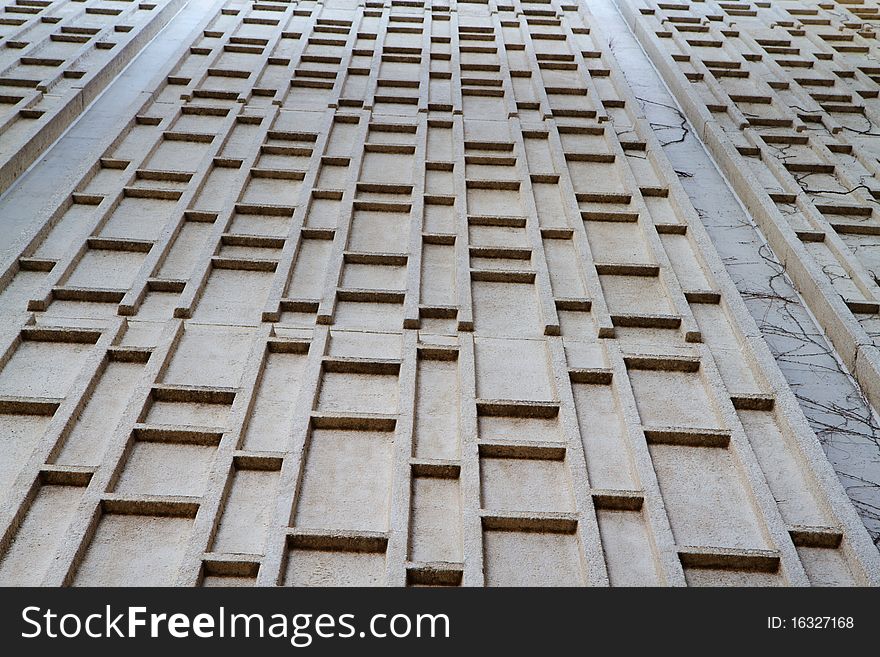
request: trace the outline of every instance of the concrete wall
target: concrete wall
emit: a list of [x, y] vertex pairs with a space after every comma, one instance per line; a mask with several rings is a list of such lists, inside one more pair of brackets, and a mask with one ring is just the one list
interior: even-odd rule
[[[51, 585], [843, 585], [880, 583], [880, 556], [844, 491], [614, 57], [601, 25], [584, 7], [563, 2], [405, 5], [230, 0], [186, 5], [165, 31], [147, 48], [164, 49], [162, 59], [139, 57], [48, 153], [55, 168], [38, 164], [0, 199], [0, 218], [13, 226], [0, 279], [0, 425], [3, 430], [0, 582]], [[103, 130], [93, 117], [106, 101], [119, 109]], [[40, 199], [21, 191], [40, 184], [52, 192]], [[26, 219], [11, 210], [34, 208]]]

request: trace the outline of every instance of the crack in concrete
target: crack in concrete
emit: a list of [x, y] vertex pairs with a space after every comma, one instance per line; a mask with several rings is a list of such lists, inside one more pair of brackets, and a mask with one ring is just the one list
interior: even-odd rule
[[[681, 126], [684, 131], [680, 139], [661, 142], [665, 155], [672, 164], [727, 270], [799, 403], [810, 425], [817, 435], [832, 466], [876, 545], [880, 548], [880, 422], [857, 382], [845, 367], [818, 323], [806, 306], [786, 273], [785, 265], [776, 256], [719, 171], [692, 129], [648, 57], [620, 13], [614, 0], [598, 0], [590, 4], [590, 12], [605, 24], [612, 25], [616, 38], [609, 45], [651, 126]], [[872, 134], [873, 124], [863, 134]]]

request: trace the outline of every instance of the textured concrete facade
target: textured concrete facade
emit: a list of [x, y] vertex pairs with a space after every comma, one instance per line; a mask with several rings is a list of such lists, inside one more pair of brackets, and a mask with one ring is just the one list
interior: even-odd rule
[[[852, 435], [862, 488], [849, 490], [854, 470], [819, 437], [814, 405], [844, 395], [874, 424], [880, 386], [871, 331], [880, 310], [869, 248], [880, 189], [874, 121], [878, 84], [875, 3], [653, 3], [642, 0], [490, 2], [216, 0], [143, 3], [20, 0], [5, 7], [0, 84], [28, 91], [4, 92], [0, 145], [0, 458], [0, 583], [52, 585], [879, 585], [880, 557], [873, 540], [880, 466], [876, 435]], [[803, 316], [843, 381], [810, 398], [772, 335]], [[773, 326], [748, 291], [763, 274], [750, 264], [764, 257], [783, 266], [766, 277], [793, 285], [788, 318]], [[711, 216], [737, 211], [757, 242], [725, 238]], [[813, 363], [800, 371], [818, 380], [824, 368]], [[827, 403], [826, 414], [857, 413]]]

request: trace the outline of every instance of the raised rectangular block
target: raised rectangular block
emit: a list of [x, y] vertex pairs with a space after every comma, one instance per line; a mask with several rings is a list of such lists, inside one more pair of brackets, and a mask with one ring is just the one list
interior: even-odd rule
[[63, 398], [66, 394], [93, 349], [93, 344], [68, 342], [50, 342], [25, 340], [19, 343], [13, 354], [0, 371], [0, 396]]
[[308, 587], [313, 586], [381, 586], [384, 582], [386, 560], [384, 553], [373, 553], [326, 550], [294, 549], [287, 554], [287, 568], [284, 582], [286, 586]]
[[94, 535], [76, 571], [72, 586], [168, 586], [173, 584], [193, 521], [188, 518], [108, 514], [101, 517]]
[[0, 583], [4, 586], [38, 586], [55, 559], [56, 553], [63, 543], [65, 532], [73, 517], [83, 494], [84, 488], [53, 485], [42, 485], [39, 490], [13, 540], [0, 562]]
[[11, 503], [7, 498], [11, 487], [38, 445], [51, 418], [47, 416], [33, 415], [11, 415], [0, 415], [0, 467], [0, 500], [5, 504]]
[[584, 574], [578, 540], [574, 534], [567, 534], [509, 531], [484, 531], [484, 564], [487, 586], [575, 586], [584, 584]]
[[486, 399], [532, 400], [539, 401], [552, 400], [555, 396], [549, 373], [549, 356], [543, 343], [538, 341], [488, 338], [477, 338], [475, 343], [477, 379], [477, 396]]
[[463, 558], [461, 503], [460, 485], [457, 479], [426, 477], [414, 477], [412, 481], [411, 519], [409, 557], [412, 561], [460, 563]]
[[200, 496], [204, 493], [216, 448], [202, 445], [172, 444], [137, 441], [133, 445], [123, 471], [115, 488], [116, 492], [135, 495]]
[[657, 586], [663, 583], [658, 569], [657, 556], [642, 512], [617, 510], [598, 510], [597, 515], [603, 548], [611, 586]]
[[64, 442], [62, 451], [55, 459], [54, 463], [87, 466], [96, 466], [101, 463], [108, 442], [113, 434], [127, 407], [132, 401], [131, 396], [144, 366], [138, 363], [110, 362], [106, 366], [85, 407], [77, 419]]
[[484, 509], [496, 511], [574, 512], [574, 502], [568, 477], [566, 464], [562, 461], [519, 458], [491, 458], [483, 457], [480, 462], [482, 497], [482, 505]]
[[249, 417], [245, 434], [245, 448], [252, 450], [281, 451], [286, 449], [291, 437], [292, 419], [296, 410], [296, 403], [307, 358], [306, 354], [294, 353], [275, 353], [269, 352], [266, 356], [253, 408]]
[[690, 546], [745, 548], [764, 548], [769, 547], [758, 516], [738, 473], [732, 456], [728, 450], [711, 447], [695, 447], [671, 445], [650, 445], [650, 453], [677, 545]]
[[447, 459], [455, 459], [459, 457], [460, 447], [459, 424], [459, 398], [458, 361], [419, 359], [417, 378], [414, 441], [414, 455], [420, 458]]
[[170, 364], [164, 375], [163, 382], [171, 384], [224, 387], [236, 387], [240, 379], [253, 335], [250, 330], [237, 327], [215, 327], [190, 324], [186, 328], [178, 343]]
[[233, 475], [231, 487], [212, 547], [213, 552], [253, 554], [263, 554], [274, 507], [274, 496], [277, 489], [278, 472], [270, 471], [237, 469]]
[[391, 434], [373, 431], [352, 431], [328, 429], [313, 429], [310, 436], [301, 491], [294, 518], [294, 526], [330, 530], [340, 529], [378, 531], [386, 530], [388, 522], [388, 510], [391, 482]]

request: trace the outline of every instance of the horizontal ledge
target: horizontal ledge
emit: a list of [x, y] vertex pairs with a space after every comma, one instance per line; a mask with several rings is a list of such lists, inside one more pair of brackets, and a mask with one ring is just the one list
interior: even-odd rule
[[320, 305], [320, 300], [314, 299], [300, 299], [282, 298], [279, 302], [280, 310], [288, 312], [293, 312], [316, 313]]
[[470, 257], [518, 260], [530, 260], [532, 256], [532, 250], [529, 248], [492, 246], [469, 246]]
[[203, 574], [208, 575], [242, 577], [256, 577], [259, 571], [262, 555], [236, 554], [204, 553], [202, 559]]
[[243, 163], [243, 159], [223, 157], [214, 157], [212, 161], [213, 166], [218, 168], [235, 169], [240, 169]]
[[513, 283], [520, 284], [530, 284], [534, 282], [536, 275], [535, 271], [517, 270], [471, 269], [470, 273], [472, 281], [485, 282]]
[[307, 354], [310, 349], [310, 341], [306, 339], [299, 339], [273, 336], [267, 339], [267, 348], [270, 353], [286, 353]]
[[502, 152], [506, 151], [508, 152], [514, 150], [514, 146], [513, 142], [501, 141], [475, 140], [466, 140], [463, 147], [467, 150], [500, 151]]
[[636, 490], [598, 489], [592, 489], [591, 494], [595, 508], [599, 510], [611, 510], [638, 511], [642, 508], [644, 501], [644, 492]]
[[556, 298], [554, 302], [557, 310], [581, 312], [589, 312], [592, 307], [592, 300], [587, 298]]
[[599, 368], [569, 368], [569, 378], [572, 383], [585, 384], [599, 384], [606, 385], [611, 384], [613, 377], [613, 371], [609, 369]]
[[273, 272], [276, 271], [278, 264], [277, 260], [271, 259], [249, 258], [235, 258], [220, 256], [212, 256], [211, 263], [214, 268], [219, 269], [246, 271]]
[[151, 278], [147, 278], [147, 289], [150, 291], [177, 293], [178, 294], [183, 292], [186, 286], [187, 280]]
[[33, 341], [67, 343], [73, 343], [94, 344], [99, 340], [102, 334], [101, 330], [76, 327], [59, 327], [37, 326], [29, 326], [21, 329], [20, 335], [23, 340]]
[[683, 446], [727, 448], [731, 439], [729, 430], [685, 427], [644, 427], [643, 432], [648, 444], [674, 445]]
[[173, 444], [183, 444], [209, 446], [218, 446], [225, 431], [223, 427], [199, 427], [187, 425], [168, 425], [137, 423], [132, 430], [132, 435], [136, 441]]
[[[162, 133], [164, 139], [170, 141], [178, 141], [202, 143], [212, 143], [216, 135], [204, 133], [196, 133], [173, 131], [166, 131]], [[236, 93], [234, 97], [238, 97]]]
[[334, 228], [326, 228], [304, 227], [300, 230], [300, 234], [303, 239], [322, 240], [329, 241], [335, 239], [336, 229]]
[[451, 345], [418, 344], [417, 351], [418, 358], [425, 360], [454, 361], [458, 359], [459, 353], [459, 346]]
[[664, 198], [668, 197], [669, 189], [662, 186], [646, 186], [639, 188], [640, 192], [643, 197]]
[[636, 212], [595, 211], [581, 211], [581, 217], [583, 221], [598, 222], [627, 223], [633, 223], [638, 221], [640, 215]]
[[407, 584], [414, 585], [457, 586], [463, 582], [464, 567], [462, 563], [440, 562], [406, 562]]
[[304, 179], [306, 172], [300, 170], [282, 169], [260, 168], [255, 167], [250, 169], [250, 175], [252, 178], [273, 179], [290, 180], [301, 181]]
[[295, 206], [288, 206], [265, 204], [236, 203], [235, 208], [235, 212], [239, 214], [278, 216], [284, 216], [289, 217], [293, 215], [295, 210]]
[[574, 233], [573, 229], [565, 227], [544, 227], [540, 229], [541, 237], [545, 239], [569, 240], [573, 239]]
[[659, 277], [660, 269], [659, 265], [652, 263], [595, 263], [595, 267], [598, 274], [603, 275], [633, 276], [642, 277]]
[[278, 249], [285, 247], [286, 239], [283, 237], [248, 234], [244, 233], [224, 233], [221, 237], [221, 242], [223, 245]]
[[518, 531], [531, 532], [562, 533], [570, 534], [576, 532], [578, 521], [577, 514], [564, 512], [513, 512], [487, 511], [483, 510], [481, 514], [482, 525], [484, 530]]
[[269, 130], [267, 133], [267, 138], [275, 140], [298, 142], [313, 143], [317, 141], [317, 134], [308, 132]]
[[686, 546], [678, 548], [679, 558], [683, 566], [693, 568], [712, 568], [774, 573], [778, 571], [780, 563], [780, 556], [776, 550]]
[[412, 209], [412, 203], [408, 202], [371, 201], [364, 200], [356, 200], [351, 204], [354, 210], [383, 212], [392, 213], [410, 213]]
[[294, 549], [328, 550], [354, 552], [377, 553], [384, 553], [387, 547], [388, 537], [386, 533], [366, 531], [310, 529], [302, 528], [290, 528], [287, 534], [287, 543], [289, 548]]
[[459, 462], [450, 460], [440, 459], [422, 459], [414, 458], [409, 460], [413, 477], [439, 478], [446, 479], [458, 479], [460, 475], [461, 466]]
[[105, 288], [97, 288], [73, 286], [61, 286], [56, 286], [52, 288], [52, 298], [61, 301], [74, 301], [98, 303], [118, 303], [123, 300], [128, 290]]
[[512, 167], [516, 165], [517, 159], [513, 156], [500, 156], [478, 155], [465, 155], [465, 165], [482, 165], [497, 166]]
[[824, 231], [816, 230], [796, 230], [796, 236], [803, 242], [820, 243], [825, 241], [826, 235]]
[[456, 243], [456, 235], [443, 233], [423, 233], [422, 238], [424, 244], [452, 246]]
[[455, 205], [456, 197], [452, 195], [430, 194], [424, 194], [423, 198], [425, 205], [432, 205], [453, 206]]
[[393, 415], [358, 413], [338, 413], [312, 412], [311, 417], [311, 424], [314, 429], [322, 429], [352, 430], [361, 431], [378, 431], [391, 432], [396, 429], [397, 417]]
[[844, 301], [850, 311], [855, 314], [875, 314], [880, 313], [880, 303], [873, 301], [863, 300], [845, 299]]
[[371, 289], [365, 288], [338, 288], [336, 295], [338, 300], [343, 301], [401, 304], [405, 302], [406, 290]]
[[141, 253], [148, 253], [154, 245], [153, 241], [122, 238], [100, 237], [88, 237], [86, 242], [89, 249]]
[[344, 195], [344, 191], [339, 189], [319, 188], [314, 188], [311, 192], [311, 196], [313, 199], [328, 200], [341, 201]]
[[343, 258], [345, 263], [391, 266], [405, 266], [408, 261], [408, 255], [404, 253], [378, 253], [362, 252], [344, 251]]
[[616, 155], [612, 153], [584, 152], [567, 152], [564, 154], [566, 161], [597, 163], [614, 163], [616, 159]]
[[262, 155], [276, 155], [300, 157], [311, 157], [313, 150], [311, 147], [295, 146], [285, 146], [274, 144], [263, 144], [260, 149]]
[[839, 234], [866, 235], [876, 236], [880, 234], [880, 225], [873, 223], [856, 223], [834, 222], [829, 222], [834, 231]]
[[368, 142], [364, 144], [364, 153], [386, 153], [394, 155], [413, 155], [416, 151], [416, 147], [411, 144], [383, 144], [374, 142], [372, 143]]
[[527, 220], [526, 217], [520, 216], [494, 215], [474, 215], [472, 214], [468, 216], [468, 224], [471, 226], [490, 226], [514, 228], [525, 228]]
[[232, 404], [235, 398], [236, 390], [231, 388], [177, 385], [173, 384], [154, 384], [152, 391], [152, 396], [155, 401], [221, 404]]
[[687, 230], [688, 228], [686, 224], [664, 223], [655, 224], [655, 229], [658, 234], [662, 234], [683, 235], [687, 234]]
[[629, 369], [634, 369], [660, 371], [670, 371], [693, 372], [699, 371], [700, 365], [700, 358], [697, 356], [632, 354], [624, 356], [624, 362]]
[[352, 357], [332, 357], [326, 356], [322, 362], [324, 371], [327, 372], [386, 375], [396, 375], [400, 372], [401, 362], [399, 359], [367, 359]]
[[478, 450], [481, 457], [507, 458], [518, 459], [562, 461], [565, 457], [567, 446], [563, 443], [554, 443], [535, 441], [493, 441], [478, 442]]
[[[359, 193], [389, 194], [404, 195], [410, 195], [413, 190], [413, 185], [409, 184], [377, 183], [360, 182], [356, 184], [356, 191]], [[367, 147], [365, 150], [369, 150]]]
[[283, 467], [284, 452], [255, 452], [243, 450], [238, 450], [233, 453], [233, 464], [237, 470], [279, 471]]
[[194, 518], [198, 511], [201, 498], [186, 496], [164, 496], [156, 495], [130, 496], [115, 494], [107, 494], [101, 500], [101, 509], [106, 514], [160, 516]]
[[697, 304], [719, 304], [721, 301], [721, 296], [719, 292], [712, 290], [692, 290], [684, 292], [685, 299], [690, 303]]
[[680, 327], [681, 323], [681, 317], [677, 315], [657, 314], [624, 314], [617, 313], [609, 315], [614, 326], [630, 328], [649, 328], [676, 329]]
[[835, 527], [794, 525], [788, 528], [789, 534], [794, 545], [798, 547], [823, 548], [835, 549], [840, 546], [843, 538], [843, 534], [841, 530]]
[[[632, 195], [628, 193], [602, 192], [576, 192], [576, 200], [580, 203], [589, 203], [612, 204], [628, 205], [632, 199]], [[599, 214], [608, 214], [613, 215], [618, 213], [611, 211], [596, 213]], [[634, 213], [625, 213], [629, 215]]]
[[75, 204], [90, 205], [98, 205], [105, 200], [105, 195], [101, 194], [87, 194], [79, 192], [74, 192], [71, 196], [72, 202]]
[[130, 198], [137, 198], [172, 201], [178, 201], [183, 194], [183, 190], [177, 189], [166, 189], [150, 187], [134, 187], [128, 186], [123, 188], [123, 196]]
[[58, 261], [52, 259], [21, 256], [18, 260], [19, 269], [23, 271], [28, 271], [49, 272], [53, 270], [57, 262]]
[[476, 399], [477, 414], [484, 416], [507, 417], [554, 418], [558, 416], [560, 406], [558, 401], [508, 400]]
[[421, 318], [434, 319], [455, 319], [458, 315], [458, 306], [433, 306], [423, 305], [419, 307], [419, 315]]
[[380, 133], [395, 133], [416, 134], [419, 126], [415, 123], [405, 123], [383, 122], [371, 121], [368, 126], [370, 131]]
[[[768, 195], [774, 203], [792, 205], [796, 204], [797, 200], [797, 194], [782, 192], [768, 192]], [[762, 151], [757, 148], [749, 149], [750, 151], [749, 156], [758, 157]], [[741, 149], [739, 154], [746, 155], [746, 153], [743, 153]], [[766, 136], [763, 140], [767, 141]]]
[[82, 487], [88, 486], [93, 475], [97, 468], [92, 466], [61, 465], [57, 464], [46, 464], [41, 467], [39, 474], [40, 481], [44, 484], [49, 485], [60, 485]]
[[53, 416], [63, 400], [59, 398], [45, 398], [10, 396], [0, 396], [0, 414], [15, 415]]
[[117, 158], [111, 158], [105, 157], [100, 159], [100, 164], [102, 168], [124, 170], [131, 164], [130, 160], [121, 159]]
[[736, 410], [748, 410], [769, 411], [773, 410], [775, 403], [775, 398], [773, 395], [757, 393], [740, 393], [731, 395], [730, 400]]
[[152, 348], [148, 347], [134, 347], [112, 346], [107, 348], [107, 355], [108, 359], [115, 362], [138, 363], [143, 364], [147, 363], [152, 354]]

